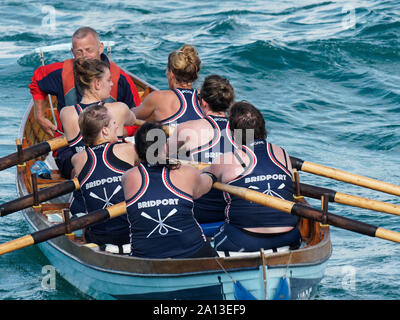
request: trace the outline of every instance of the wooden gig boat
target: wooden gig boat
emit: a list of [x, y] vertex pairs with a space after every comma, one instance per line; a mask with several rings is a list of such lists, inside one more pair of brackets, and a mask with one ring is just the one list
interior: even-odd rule
[[[303, 243], [300, 249], [271, 252], [263, 251], [216, 258], [178, 259], [145, 259], [102, 251], [97, 245], [85, 243], [79, 231], [54, 238], [48, 241], [38, 244], [41, 250], [60, 275], [82, 292], [92, 298], [99, 299], [230, 299], [240, 298], [235, 292], [235, 285], [239, 282], [244, 289], [257, 299], [273, 299], [276, 295], [279, 282], [284, 278], [290, 289], [290, 299], [298, 299], [309, 298], [315, 294], [317, 286], [323, 277], [327, 263], [332, 251], [329, 226], [300, 217], [300, 227]], [[63, 209], [69, 209], [68, 196], [63, 196], [24, 210], [24, 215], [33, 233], [64, 221]], [[52, 179], [37, 179], [37, 190], [54, 185], [63, 181], [50, 153], [44, 157], [33, 159], [17, 167], [17, 190], [20, 197], [34, 192], [30, 169], [36, 160], [45, 160], [52, 169]], [[35, 122], [33, 112], [33, 101], [27, 109], [21, 124], [19, 135], [23, 148], [31, 146], [43, 141], [50, 139]], [[141, 98], [156, 89], [134, 75], [130, 74], [139, 91]], [[52, 97], [53, 112], [57, 113], [57, 99]], [[52, 115], [49, 103], [45, 114], [52, 120]]]

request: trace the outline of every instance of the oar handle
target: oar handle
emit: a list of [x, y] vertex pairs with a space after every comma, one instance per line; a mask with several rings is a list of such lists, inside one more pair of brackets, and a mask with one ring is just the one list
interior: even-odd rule
[[254, 190], [238, 187], [217, 182], [213, 184], [214, 188], [227, 192], [244, 199], [288, 213], [329, 224], [341, 228], [373, 237], [377, 237], [388, 240], [400, 243], [400, 233], [388, 230], [365, 223], [344, 217], [339, 216], [328, 212], [324, 213], [321, 211], [303, 204], [290, 201], [267, 195]]
[[[56, 197], [64, 195], [72, 192], [80, 187], [78, 179], [74, 177], [74, 179], [63, 182], [58, 184], [38, 191], [37, 195], [37, 199], [39, 203], [52, 199]], [[24, 209], [33, 206], [35, 200], [33, 194], [30, 194], [23, 197], [4, 203], [0, 205], [0, 216], [4, 216]]]
[[71, 219], [69, 225], [65, 223], [61, 223], [48, 228], [44, 229], [14, 240], [1, 244], [0, 245], [0, 255], [14, 251], [31, 245], [40, 243], [65, 234], [66, 233], [84, 228], [92, 224], [107, 220], [107, 219], [116, 217], [126, 213], [126, 205], [125, 201], [104, 209], [100, 209], [83, 216]]
[[56, 138], [51, 139], [21, 150], [21, 152], [16, 152], [6, 156], [0, 159], [0, 171], [11, 167], [15, 165], [24, 163], [24, 162], [35, 158], [43, 155], [60, 148], [68, 145], [68, 142], [65, 136], [61, 136]]
[[333, 168], [302, 160], [294, 157], [290, 157], [291, 161], [292, 167], [305, 172], [311, 173], [344, 182], [360, 186], [379, 191], [395, 195], [400, 196], [400, 186], [374, 179]]

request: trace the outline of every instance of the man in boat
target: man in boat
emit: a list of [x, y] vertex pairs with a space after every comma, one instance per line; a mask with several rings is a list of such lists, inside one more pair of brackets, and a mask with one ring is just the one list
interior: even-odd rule
[[121, 179], [127, 208], [127, 214], [131, 230], [131, 255], [146, 258], [180, 258], [213, 257], [217, 255], [206, 238], [200, 226], [193, 216], [193, 200], [210, 191], [213, 181], [208, 174], [202, 174], [193, 167], [169, 163], [165, 157], [166, 145], [166, 139], [165, 134], [160, 125], [147, 122], [135, 134], [135, 147], [140, 160], [140, 164], [126, 172]]
[[[229, 119], [230, 129], [234, 136], [235, 142], [244, 148], [235, 149], [236, 153], [226, 153], [217, 158], [210, 167], [206, 170], [215, 175], [218, 181], [232, 185], [251, 189], [286, 200], [293, 201], [293, 189], [291, 161], [286, 151], [282, 148], [266, 141], [267, 133], [265, 126], [265, 121], [260, 111], [251, 104], [245, 101], [234, 103], [229, 112]], [[254, 203], [225, 192], [227, 218], [215, 235], [215, 250], [220, 251], [240, 251], [248, 252], [257, 251], [261, 248], [268, 249], [274, 249], [285, 246], [289, 246], [293, 249], [298, 248], [301, 242], [301, 236], [297, 224], [298, 220], [296, 216]]]
[[[205, 117], [201, 119], [189, 121], [179, 124], [172, 135], [169, 140], [169, 151], [176, 150], [183, 141], [184, 145], [179, 147], [178, 158], [188, 156], [190, 161], [209, 163], [211, 164], [214, 159], [223, 153], [228, 152], [232, 152], [235, 148], [228, 124], [227, 111], [234, 101], [234, 90], [229, 81], [229, 80], [218, 75], [210, 75], [205, 78], [200, 91], [200, 104]], [[225, 211], [226, 203], [224, 199], [222, 191], [215, 189], [211, 189], [210, 192], [195, 201], [194, 211], [195, 217], [199, 223], [205, 223], [221, 221], [225, 220]]]
[[162, 124], [175, 126], [180, 123], [191, 120], [199, 119], [203, 117], [198, 101], [197, 90], [193, 88], [193, 84], [197, 79], [200, 71], [201, 61], [195, 48], [191, 45], [185, 44], [180, 48], [171, 52], [168, 57], [168, 61], [166, 71], [166, 75], [170, 90], [159, 90], [151, 92], [138, 107], [134, 109], [137, 118], [144, 120], [150, 118], [154, 121], [159, 122]]
[[[72, 163], [80, 184], [80, 189], [76, 191], [82, 196], [74, 199], [71, 204], [71, 213], [76, 215], [74, 208], [83, 207], [87, 213], [125, 201], [121, 183], [121, 177], [124, 172], [133, 167], [138, 158], [132, 143], [118, 143], [118, 125], [112, 111], [103, 105], [95, 105], [85, 108], [79, 117], [79, 126], [86, 149], [73, 156]], [[92, 242], [101, 245], [111, 244], [121, 246], [130, 243], [129, 225], [126, 214], [86, 228], [84, 234], [86, 242]], [[79, 204], [73, 203], [76, 201], [82, 202]]]
[[[29, 88], [33, 98], [34, 104], [35, 119], [45, 132], [51, 136], [57, 135], [57, 129], [62, 132], [62, 126], [57, 118], [58, 128], [48, 119], [45, 116], [46, 99], [47, 94], [56, 95], [58, 102], [58, 112], [65, 106], [74, 105], [80, 102], [82, 94], [79, 87], [75, 86], [75, 82], [73, 70], [73, 60], [81, 57], [98, 59], [106, 62], [110, 67], [112, 80], [115, 85], [111, 93], [110, 101], [120, 101], [125, 103], [131, 108], [138, 106], [141, 101], [136, 87], [129, 75], [127, 74], [113, 62], [108, 60], [107, 56], [103, 53], [104, 49], [104, 45], [100, 41], [98, 33], [93, 29], [89, 27], [81, 27], [72, 35], [72, 52], [74, 59], [69, 59], [62, 62], [57, 62], [37, 68], [34, 72]], [[137, 127], [128, 127], [128, 135], [133, 135]]]

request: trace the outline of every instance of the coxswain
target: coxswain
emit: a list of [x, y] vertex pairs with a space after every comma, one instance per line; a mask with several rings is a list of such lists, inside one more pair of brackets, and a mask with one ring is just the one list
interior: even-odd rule
[[[133, 108], [139, 105], [141, 101], [138, 91], [133, 81], [129, 75], [116, 64], [108, 59], [104, 53], [104, 45], [100, 40], [98, 33], [91, 27], [85, 26], [76, 30], [72, 36], [72, 46], [71, 50], [73, 59], [68, 59], [62, 62], [55, 62], [51, 64], [38, 67], [34, 72], [29, 85], [34, 104], [35, 119], [45, 132], [51, 136], [56, 136], [61, 134], [56, 131], [62, 131], [61, 123], [58, 121], [58, 129], [45, 115], [46, 99], [48, 94], [57, 96], [57, 103], [58, 113], [65, 106], [75, 105], [81, 101], [82, 94], [79, 89], [75, 84], [73, 65], [74, 59], [78, 58], [91, 58], [103, 61], [109, 66], [114, 87], [106, 102], [115, 102], [117, 101], [125, 103], [129, 108]], [[137, 128], [137, 127], [127, 127], [132, 136]]]

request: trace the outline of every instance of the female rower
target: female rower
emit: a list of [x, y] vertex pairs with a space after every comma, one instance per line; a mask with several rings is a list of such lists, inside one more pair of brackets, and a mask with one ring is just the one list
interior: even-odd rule
[[[82, 136], [78, 124], [78, 118], [82, 111], [89, 106], [101, 103], [110, 96], [111, 88], [113, 84], [111, 78], [109, 67], [105, 62], [97, 59], [90, 59], [80, 58], [74, 60], [74, 71], [76, 80], [82, 93], [82, 98], [80, 103], [75, 105], [62, 108], [60, 114], [60, 118], [63, 128], [64, 133], [69, 143], [69, 147], [58, 153], [56, 161], [64, 177], [70, 178], [72, 169], [71, 158], [74, 154], [84, 149], [84, 145], [82, 141]], [[123, 134], [123, 126], [129, 126], [134, 124], [135, 120], [135, 115], [124, 102], [115, 102], [113, 103], [105, 103], [105, 105], [112, 113], [118, 125], [117, 135], [122, 138]]]
[[203, 117], [198, 101], [197, 92], [193, 87], [193, 83], [198, 77], [201, 61], [194, 47], [190, 45], [184, 45], [179, 49], [170, 53], [168, 57], [168, 62], [166, 70], [166, 75], [170, 90], [166, 90], [154, 91], [148, 95], [140, 105], [134, 109], [135, 114], [138, 119], [146, 119], [150, 118], [154, 121], [164, 124], [176, 125], [185, 121], [199, 119]]
[[131, 255], [140, 257], [153, 258], [187, 258], [217, 256], [215, 252], [204, 235], [201, 228], [193, 215], [193, 199], [198, 198], [210, 190], [213, 181], [209, 174], [202, 174], [193, 167], [170, 164], [165, 157], [165, 151], [166, 137], [159, 124], [145, 123], [137, 132], [135, 136], [135, 145], [140, 161], [139, 166], [132, 168], [123, 175], [122, 184], [127, 205], [127, 213], [130, 224], [131, 234]]
[[[293, 194], [292, 171], [290, 159], [285, 150], [266, 141], [267, 133], [265, 127], [265, 122], [261, 112], [248, 102], [242, 101], [234, 104], [230, 110], [229, 121], [231, 130], [235, 136], [235, 142], [243, 146], [234, 153], [228, 153], [223, 155], [213, 163], [210, 167], [205, 169], [215, 175], [219, 181], [232, 185], [251, 189], [287, 200], [293, 201]], [[225, 223], [215, 235], [215, 249], [219, 251], [257, 251], [261, 248], [270, 249], [286, 246], [293, 248], [298, 248], [301, 242], [301, 237], [297, 224], [298, 220], [296, 216], [254, 203], [228, 193], [224, 193], [226, 200], [226, 211], [227, 217]]]
[[[124, 172], [133, 167], [138, 159], [134, 146], [130, 143], [118, 143], [118, 137], [119, 127], [110, 109], [100, 105], [95, 105], [85, 108], [79, 117], [79, 126], [85, 146], [85, 150], [79, 152], [72, 157], [72, 163], [75, 173], [78, 178], [80, 184], [80, 188], [77, 192], [81, 193], [82, 197], [74, 198], [71, 208], [71, 213], [74, 206], [79, 207], [79, 205], [73, 203], [76, 201], [84, 201], [80, 205], [86, 209], [86, 212], [91, 212], [124, 201], [124, 196], [121, 184], [121, 177]], [[99, 223], [85, 229], [85, 238], [86, 242], [92, 242], [100, 245], [107, 244], [121, 245], [129, 244], [129, 225], [126, 214], [107, 221]]]
[[[200, 103], [205, 117], [201, 119], [189, 121], [179, 124], [169, 140], [169, 150], [170, 154], [177, 149], [180, 144], [185, 143], [179, 149], [178, 156], [180, 159], [188, 155], [191, 161], [210, 163], [223, 153], [231, 152], [235, 149], [230, 133], [228, 124], [227, 111], [234, 101], [234, 90], [229, 81], [229, 80], [218, 75], [210, 75], [205, 78], [200, 91]], [[208, 193], [195, 201], [194, 211], [195, 217], [199, 223], [203, 223], [221, 221], [225, 220], [225, 208], [226, 204], [222, 192], [216, 189], [211, 189]]]

